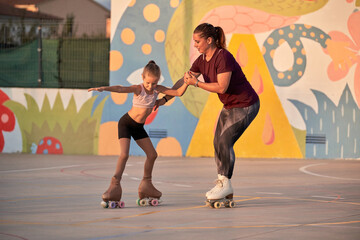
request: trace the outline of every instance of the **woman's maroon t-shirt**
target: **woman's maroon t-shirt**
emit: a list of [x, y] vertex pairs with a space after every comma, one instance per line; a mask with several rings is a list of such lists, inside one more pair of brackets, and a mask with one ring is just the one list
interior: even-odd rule
[[217, 82], [217, 74], [228, 72], [232, 72], [230, 82], [227, 91], [223, 94], [218, 94], [220, 100], [224, 105], [225, 108], [228, 109], [236, 107], [247, 107], [257, 102], [259, 98], [257, 94], [247, 80], [240, 66], [236, 61], [231, 53], [225, 49], [217, 48], [214, 54], [209, 62], [206, 61], [204, 54], [200, 55], [195, 61], [192, 65], [190, 71], [196, 73], [201, 73], [206, 83], [210, 83]]

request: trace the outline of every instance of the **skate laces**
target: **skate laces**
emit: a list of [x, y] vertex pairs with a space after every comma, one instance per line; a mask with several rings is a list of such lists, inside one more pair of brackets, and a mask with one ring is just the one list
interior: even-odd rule
[[217, 185], [214, 187], [223, 187], [223, 181], [219, 180], [221, 179], [216, 179], [214, 183]]
[[214, 188], [210, 190], [210, 193], [217, 192], [223, 187], [223, 182], [221, 180], [217, 179], [213, 182], [216, 184]]

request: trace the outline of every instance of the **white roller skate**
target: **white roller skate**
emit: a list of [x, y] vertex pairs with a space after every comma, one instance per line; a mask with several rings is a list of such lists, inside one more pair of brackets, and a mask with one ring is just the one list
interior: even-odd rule
[[218, 179], [216, 181], [216, 186], [212, 189], [206, 193], [207, 200], [206, 201], [206, 205], [211, 207], [214, 208], [219, 208], [223, 205], [226, 207], [232, 208], [235, 207], [235, 203], [233, 200], [233, 188], [232, 188], [230, 179], [222, 175], [218, 175]]
[[219, 174], [218, 173], [218, 178], [214, 181], [216, 185], [214, 186], [216, 187], [214, 187], [206, 193], [206, 197], [208, 198], [208, 194], [209, 196], [212, 192], [213, 191], [218, 188], [218, 184], [217, 184], [221, 175]]

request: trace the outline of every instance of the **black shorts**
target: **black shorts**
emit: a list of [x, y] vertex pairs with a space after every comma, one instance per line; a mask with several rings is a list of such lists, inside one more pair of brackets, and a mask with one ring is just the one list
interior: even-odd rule
[[129, 138], [133, 137], [135, 141], [141, 139], [149, 137], [148, 136], [148, 135], [144, 128], [144, 124], [140, 124], [135, 121], [126, 113], [120, 119], [118, 123], [118, 138]]

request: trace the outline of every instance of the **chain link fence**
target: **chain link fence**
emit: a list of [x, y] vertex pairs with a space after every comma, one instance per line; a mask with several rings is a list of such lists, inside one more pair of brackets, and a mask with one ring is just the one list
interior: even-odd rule
[[[100, 33], [93, 33], [79, 37], [74, 37], [78, 26], [76, 26], [72, 23], [71, 18], [68, 18], [65, 24], [61, 25], [56, 22], [22, 21], [0, 20], [0, 87], [24, 87], [29, 88], [33, 87], [48, 88], [86, 88], [105, 85], [109, 85], [109, 62], [110, 40]], [[86, 26], [81, 26], [82, 30], [85, 27], [91, 28], [94, 24], [90, 24]]]

